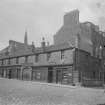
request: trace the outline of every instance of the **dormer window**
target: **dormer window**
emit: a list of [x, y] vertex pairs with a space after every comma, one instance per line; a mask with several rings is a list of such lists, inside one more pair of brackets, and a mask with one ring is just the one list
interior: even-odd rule
[[91, 25], [90, 23], [86, 23], [86, 24], [89, 28]]

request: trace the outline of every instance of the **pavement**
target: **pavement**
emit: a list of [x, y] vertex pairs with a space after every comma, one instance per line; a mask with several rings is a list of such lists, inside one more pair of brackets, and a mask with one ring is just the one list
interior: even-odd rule
[[43, 83], [32, 81], [23, 81], [19, 80], [11, 79], [0, 78], [0, 105], [98, 105], [105, 104], [105, 94], [104, 89], [98, 88], [86, 88], [78, 86], [73, 86], [65, 85], [55, 84]]

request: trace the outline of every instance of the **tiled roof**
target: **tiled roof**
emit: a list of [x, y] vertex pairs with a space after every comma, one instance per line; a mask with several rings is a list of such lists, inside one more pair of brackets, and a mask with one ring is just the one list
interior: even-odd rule
[[68, 49], [68, 48], [72, 49], [73, 47], [70, 46], [69, 43], [65, 43], [58, 45], [54, 45], [46, 46], [45, 48], [39, 47], [38, 47], [34, 49], [33, 50], [33, 46], [32, 45], [28, 45], [28, 46], [22, 43], [23, 44], [16, 45], [18, 46], [13, 47], [11, 52], [8, 52], [10, 53], [6, 55], [5, 53], [8, 51], [9, 47], [9, 46], [4, 49], [1, 51], [0, 52], [1, 54], [0, 59], [12, 57], [16, 57], [25, 55], [29, 55], [43, 53], [56, 51], [61, 50]]

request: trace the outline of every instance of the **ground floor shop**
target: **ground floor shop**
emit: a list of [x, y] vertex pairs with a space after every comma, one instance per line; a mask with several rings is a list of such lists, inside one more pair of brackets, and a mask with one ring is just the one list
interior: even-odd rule
[[0, 77], [3, 77], [11, 79], [12, 78], [20, 79], [21, 77], [21, 67], [19, 66], [14, 66], [16, 67], [12, 66], [10, 67], [0, 67]]
[[46, 66], [21, 66], [23, 65], [4, 67], [0, 67], [0, 77], [3, 77], [11, 79], [16, 79], [32, 81], [36, 81], [52, 83], [61, 84], [74, 85], [81, 84], [85, 85], [83, 86], [102, 85], [105, 81], [105, 71], [104, 74], [101, 70], [101, 72], [97, 71], [78, 71], [73, 68], [75, 68], [73, 64], [71, 65], [62, 65]]
[[18, 66], [0, 67], [0, 77], [3, 77], [11, 79], [29, 80], [36, 81], [46, 82], [50, 83], [65, 84], [73, 84], [75, 82], [79, 82], [79, 79], [76, 77], [79, 77], [74, 75], [76, 74], [77, 76], [77, 73], [73, 72], [73, 65], [62, 65], [46, 66], [26, 66], [24, 67], [21, 65]]
[[73, 66], [51, 66], [47, 67], [33, 67], [32, 80], [43, 81], [50, 83], [66, 84], [72, 84], [73, 82], [73, 76], [72, 72], [73, 74], [72, 70], [73, 72]]

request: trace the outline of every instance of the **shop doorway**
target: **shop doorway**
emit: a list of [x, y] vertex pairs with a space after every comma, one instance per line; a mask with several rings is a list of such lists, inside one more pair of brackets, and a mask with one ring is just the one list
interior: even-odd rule
[[23, 68], [22, 75], [22, 80], [31, 80], [32, 68], [32, 67], [27, 66]]
[[104, 75], [104, 79], [103, 77], [104, 81], [103, 79], [105, 85], [105, 71], [103, 75]]
[[61, 69], [57, 69], [56, 72], [56, 83], [60, 83], [61, 85], [62, 79], [62, 73]]
[[52, 83], [53, 81], [53, 69], [54, 68], [50, 67], [48, 69], [48, 83]]
[[12, 77], [12, 72], [11, 68], [8, 72], [8, 78], [11, 79]]
[[21, 69], [17, 68], [17, 79], [21, 79]]

